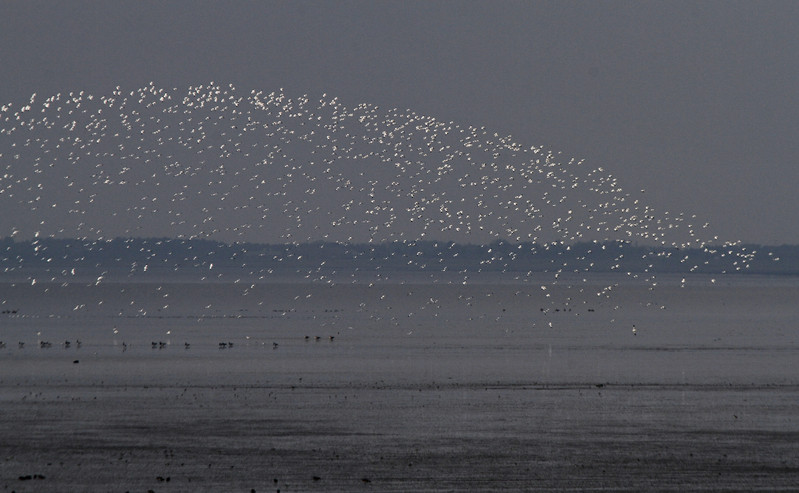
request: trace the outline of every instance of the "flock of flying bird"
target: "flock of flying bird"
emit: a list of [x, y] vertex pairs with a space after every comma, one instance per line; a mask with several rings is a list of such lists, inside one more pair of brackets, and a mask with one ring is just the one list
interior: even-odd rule
[[[361, 104], [351, 107], [325, 94], [313, 100], [308, 96], [290, 97], [282, 91], [241, 93], [232, 86], [211, 83], [168, 91], [153, 84], [134, 90], [114, 89], [109, 95], [95, 96], [80, 90], [0, 106], [0, 231], [14, 238], [68, 237], [101, 242], [116, 237], [149, 237], [204, 238], [230, 242], [295, 243], [322, 241], [379, 243], [433, 240], [488, 244], [492, 241], [551, 243], [625, 241], [680, 248], [731, 247], [737, 243], [720, 243], [695, 216], [656, 211], [644, 202], [643, 193], [627, 194], [612, 173], [541, 147], [530, 147], [481, 127], [445, 122], [410, 111]], [[732, 270], [744, 269], [752, 252], [730, 249]]]

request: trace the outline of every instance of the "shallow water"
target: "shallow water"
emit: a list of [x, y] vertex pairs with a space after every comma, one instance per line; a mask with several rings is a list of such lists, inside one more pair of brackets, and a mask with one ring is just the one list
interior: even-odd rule
[[798, 340], [795, 328], [799, 279], [722, 276], [713, 283], [704, 278], [662, 278], [656, 287], [624, 277], [597, 277], [586, 282], [551, 284], [510, 277], [474, 279], [465, 284], [400, 275], [389, 281], [348, 283], [290, 282], [249, 283], [139, 282], [87, 284], [0, 284], [2, 315], [0, 452], [3, 490], [123, 491], [128, 490], [348, 491], [357, 488], [400, 491], [609, 489], [614, 490], [716, 490], [789, 489], [799, 482]]

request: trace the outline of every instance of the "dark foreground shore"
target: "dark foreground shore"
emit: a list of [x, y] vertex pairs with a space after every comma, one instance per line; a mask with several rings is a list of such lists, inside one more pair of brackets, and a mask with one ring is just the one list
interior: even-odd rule
[[[127, 383], [105, 384], [96, 372], [87, 378], [52, 373], [58, 362], [49, 362], [52, 371], [31, 379], [4, 379], [0, 391], [2, 410], [0, 417], [0, 486], [3, 491], [491, 491], [503, 490], [736, 491], [795, 489], [799, 477], [798, 387], [794, 386], [748, 385], [623, 385], [588, 383], [556, 384], [467, 382], [449, 380], [400, 384], [360, 378], [350, 382], [347, 374], [309, 381], [253, 374], [239, 367], [237, 375], [226, 372], [221, 383], [213, 372], [174, 384], [138, 377]], [[87, 358], [80, 365], [104, 364]]]

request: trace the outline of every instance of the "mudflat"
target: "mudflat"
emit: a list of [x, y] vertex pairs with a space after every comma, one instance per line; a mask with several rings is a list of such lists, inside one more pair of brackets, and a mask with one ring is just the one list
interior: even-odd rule
[[[115, 309], [83, 317], [22, 317], [5, 319], [6, 348], [0, 349], [0, 487], [4, 491], [555, 491], [570, 490], [647, 491], [717, 491], [792, 490], [799, 482], [799, 387], [794, 368], [799, 350], [791, 325], [794, 288], [745, 285], [712, 292], [663, 289], [664, 308], [651, 309], [633, 294], [622, 294], [621, 306], [576, 304], [556, 313], [520, 286], [390, 287], [382, 291], [386, 305], [377, 306], [361, 291], [344, 292], [321, 303], [317, 288], [281, 286], [263, 308], [229, 306], [231, 315], [247, 309], [248, 316], [158, 316], [121, 317]], [[407, 316], [429, 305], [430, 297], [439, 304], [422, 319]], [[106, 292], [105, 303], [120, 305], [122, 300]], [[317, 296], [314, 304], [298, 296], [305, 292]], [[50, 337], [51, 346], [43, 348], [37, 338]]]

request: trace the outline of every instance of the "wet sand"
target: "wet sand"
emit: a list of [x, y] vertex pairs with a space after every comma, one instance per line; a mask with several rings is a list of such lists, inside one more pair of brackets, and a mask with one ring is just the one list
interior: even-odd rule
[[[592, 336], [604, 308], [596, 307], [597, 320], [576, 317], [553, 334], [530, 328], [528, 317], [540, 307], [504, 304], [496, 311], [506, 318], [489, 324], [500, 288], [470, 288], [483, 318], [426, 330], [428, 323], [403, 321], [390, 330], [338, 299], [340, 317], [310, 324], [299, 301], [296, 311], [257, 333], [251, 324], [265, 322], [246, 318], [225, 321], [233, 348], [218, 349], [219, 334], [148, 317], [133, 320], [148, 336], [127, 340], [125, 349], [99, 332], [84, 333], [82, 346], [38, 348], [32, 340], [23, 350], [9, 344], [0, 351], [0, 487], [4, 491], [488, 491], [506, 490], [711, 491], [794, 490], [799, 480], [799, 383], [793, 367], [799, 350], [790, 326], [792, 287], [781, 302], [771, 290], [765, 294], [780, 310], [773, 322], [781, 328], [755, 339], [744, 330], [751, 322], [741, 314], [760, 306], [759, 287], [724, 292], [704, 313], [695, 311], [696, 297], [677, 290], [660, 320], [659, 337], [646, 309], [615, 310], [616, 323], [601, 336]], [[35, 324], [48, 330], [48, 318], [6, 319], [5, 332], [25, 336]], [[65, 332], [90, 323], [124, 325], [125, 320], [98, 316], [54, 323]], [[149, 339], [159, 324], [174, 336], [163, 349], [151, 349]], [[422, 298], [394, 293], [392, 308], [414, 310]], [[437, 312], [439, 317], [475, 315], [443, 301]], [[685, 335], [701, 319], [704, 332]], [[729, 300], [750, 299], [752, 304], [729, 306]], [[642, 328], [634, 337], [629, 329], [630, 319]], [[181, 338], [193, 337], [187, 350]]]
[[[108, 386], [94, 382], [67, 381], [56, 385], [11, 386], [4, 381], [0, 438], [2, 445], [2, 488], [17, 491], [287, 491], [350, 491], [366, 487], [380, 491], [463, 491], [591, 489], [649, 491], [795, 489], [799, 475], [799, 432], [796, 425], [797, 387], [744, 387], [573, 385], [557, 387], [518, 384], [510, 386], [448, 382], [401, 386], [375, 384], [366, 386], [258, 385], [239, 386], [179, 385]], [[42, 479], [23, 479], [38, 474]]]

